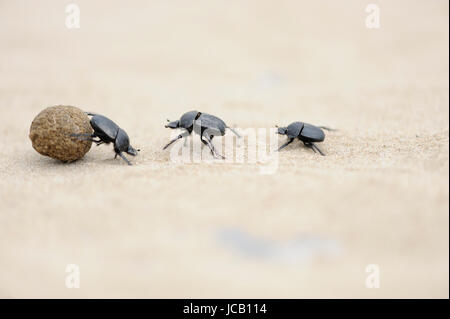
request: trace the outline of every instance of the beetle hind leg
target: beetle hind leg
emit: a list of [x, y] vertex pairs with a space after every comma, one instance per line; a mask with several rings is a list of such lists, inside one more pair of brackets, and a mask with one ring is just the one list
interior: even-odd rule
[[319, 126], [319, 128], [332, 132], [335, 131], [339, 131], [337, 129], [326, 127], [328, 126]]
[[323, 156], [325, 156], [325, 153], [317, 146], [313, 143], [312, 144], [312, 148], [316, 150], [317, 150], [317, 152], [321, 154]]
[[215, 148], [212, 144], [212, 138], [215, 136], [211, 136], [211, 138], [209, 138], [205, 135], [200, 137], [203, 144], [204, 144], [209, 147], [210, 151], [214, 158], [219, 158], [224, 159], [226, 158], [222, 155], [218, 154]]
[[325, 156], [325, 153], [317, 146], [313, 143], [310, 143], [304, 142], [304, 145], [309, 148], [310, 148], [316, 153], [318, 152], [320, 155]]

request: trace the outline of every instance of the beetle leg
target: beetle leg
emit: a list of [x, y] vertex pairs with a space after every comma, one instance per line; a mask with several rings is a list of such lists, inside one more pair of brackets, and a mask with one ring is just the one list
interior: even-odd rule
[[97, 136], [96, 135], [87, 133], [74, 133], [69, 135], [71, 136], [69, 137], [74, 137], [80, 140], [88, 140], [93, 141], [93, 138]]
[[131, 166], [132, 165], [126, 157], [120, 152], [121, 153], [116, 153], [115, 159], [117, 156], [118, 154], [127, 164]]
[[316, 153], [318, 152], [319, 153], [323, 156], [325, 156], [325, 155], [319, 147], [318, 147], [313, 143], [305, 143], [304, 141], [304, 145], [309, 148], [310, 148]]
[[209, 139], [209, 140], [207, 139], [210, 145], [211, 145], [213, 149], [216, 154], [216, 156], [222, 159], [227, 159], [222, 155], [218, 154], [215, 149], [215, 148], [212, 143], [212, 139], [214, 138], [214, 135], [211, 135]]
[[214, 155], [214, 154], [211, 148], [206, 140], [204, 140], [201, 136], [200, 138], [202, 143], [210, 148], [212, 155]]
[[317, 152], [315, 148], [313, 148], [312, 143], [304, 142], [305, 147], [312, 149], [314, 152], [314, 153], [318, 153]]
[[227, 126], [227, 128], [231, 131], [239, 138], [241, 138], [241, 135], [237, 133], [237, 131], [232, 128]]
[[82, 133], [78, 134], [72, 134], [69, 136], [74, 137], [75, 137], [80, 140], [86, 141], [90, 141], [96, 143], [97, 147], [98, 146], [105, 143], [104, 141], [99, 138], [96, 140], [93, 138], [98, 137], [94, 134]]
[[[212, 140], [213, 136], [210, 138], [209, 138], [205, 135], [200, 137], [203, 144], [207, 145], [210, 149], [212, 155], [216, 158], [226, 159], [225, 158], [225, 157], [217, 153], [213, 145], [212, 144]], [[204, 136], [204, 140], [203, 138]]]
[[279, 151], [287, 146], [294, 141], [294, 138], [290, 138], [289, 140], [280, 147], [279, 147], [277, 151]]
[[337, 129], [333, 129], [325, 126], [319, 126], [319, 128], [329, 131], [337, 131]]
[[311, 146], [313, 150], [317, 150], [322, 156], [326, 156], [325, 155], [320, 148], [315, 145], [314, 143], [311, 143]]
[[179, 139], [184, 138], [182, 137], [186, 137], [191, 134], [188, 132], [190, 131], [186, 131], [182, 133], [172, 140], [165, 146], [163, 147], [163, 151], [164, 150]]

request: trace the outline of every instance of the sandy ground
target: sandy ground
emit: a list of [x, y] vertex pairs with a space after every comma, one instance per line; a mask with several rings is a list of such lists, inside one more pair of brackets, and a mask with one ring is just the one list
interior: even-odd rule
[[[0, 1], [0, 200], [0, 297], [12, 298], [33, 297], [272, 297], [276, 298], [319, 297], [449, 297], [449, 102], [448, 1], [379, 1], [381, 29], [365, 28], [365, 1], [196, 1], [187, 6], [186, 1], [80, 1], [80, 29], [66, 29], [65, 1]], [[260, 174], [260, 164], [174, 163], [162, 148], [172, 133], [163, 127], [167, 118], [174, 119], [193, 108], [220, 116], [230, 125], [246, 128], [267, 128], [298, 120], [338, 128], [320, 145], [328, 156], [321, 157], [296, 143], [280, 152], [278, 169], [272, 174]], [[109, 116], [128, 132], [134, 146], [143, 149], [131, 168], [114, 159], [111, 146], [93, 147], [85, 158], [68, 166], [41, 156], [32, 149], [28, 134], [31, 121], [43, 107], [60, 104], [74, 105]], [[67, 264], [78, 264], [80, 271], [80, 289], [67, 289], [65, 284]], [[379, 266], [380, 288], [366, 288], [366, 265]]]

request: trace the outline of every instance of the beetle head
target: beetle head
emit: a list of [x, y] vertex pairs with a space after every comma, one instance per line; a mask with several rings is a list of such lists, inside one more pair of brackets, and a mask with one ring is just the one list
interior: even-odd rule
[[126, 152], [128, 154], [134, 156], [138, 155], [138, 151], [139, 153], [140, 149], [135, 149], [130, 145], [129, 144], [128, 149]]
[[[130, 148], [130, 143], [129, 138], [127, 134], [123, 129], [119, 129], [116, 138], [114, 142], [114, 148], [116, 152], [116, 153], [123, 152], [128, 152]], [[132, 155], [134, 154], [129, 153]]]
[[179, 127], [179, 120], [173, 121], [171, 122], [168, 120], [167, 119], [168, 123], [165, 127], [168, 128], [175, 129]]
[[277, 134], [284, 135], [286, 135], [287, 131], [287, 127], [278, 127]]

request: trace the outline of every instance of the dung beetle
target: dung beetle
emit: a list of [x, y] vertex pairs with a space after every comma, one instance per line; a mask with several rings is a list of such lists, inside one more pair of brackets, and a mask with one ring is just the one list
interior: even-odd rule
[[324, 141], [325, 137], [323, 130], [333, 131], [334, 130], [327, 127], [321, 126], [315, 126], [307, 123], [299, 122], [294, 122], [286, 127], [278, 127], [277, 134], [284, 135], [288, 136], [288, 141], [276, 150], [279, 151], [287, 146], [294, 141], [295, 138], [297, 138], [303, 142], [306, 147], [311, 148], [315, 152], [319, 152], [322, 156], [326, 156], [315, 144], [315, 143]]
[[[126, 132], [110, 119], [102, 115], [87, 112], [86, 114], [92, 117], [90, 121], [91, 126], [95, 132], [91, 135], [81, 134], [71, 134], [73, 136], [94, 142], [98, 146], [102, 144], [114, 143], [115, 159], [119, 155], [128, 165], [132, 165], [129, 161], [123, 154], [123, 152], [133, 156], [136, 156], [140, 150], [138, 149], [134, 149], [130, 144], [129, 138]], [[94, 138], [98, 138], [97, 140]]]
[[235, 130], [226, 125], [224, 121], [217, 117], [212, 115], [194, 110], [184, 113], [179, 120], [173, 121], [167, 120], [169, 123], [164, 127], [174, 129], [180, 128], [184, 131], [162, 148], [164, 150], [179, 139], [189, 136], [193, 131], [200, 135], [201, 142], [205, 145], [209, 147], [212, 155], [216, 158], [221, 157], [219, 158], [225, 159], [225, 157], [217, 153], [212, 143], [213, 136], [224, 136], [227, 128], [231, 130], [236, 136], [241, 137]]

